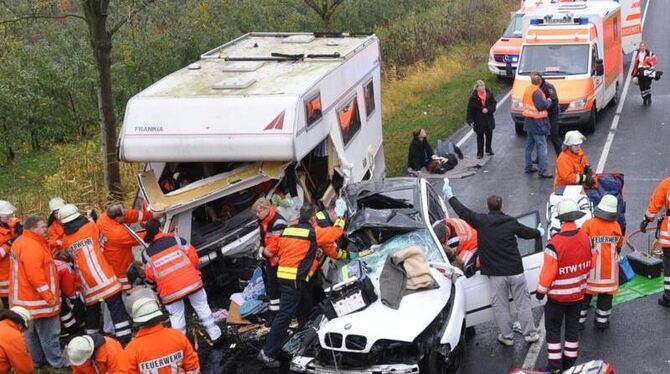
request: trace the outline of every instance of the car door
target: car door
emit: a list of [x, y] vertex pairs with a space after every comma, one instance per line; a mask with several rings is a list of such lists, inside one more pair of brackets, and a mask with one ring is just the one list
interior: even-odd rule
[[[493, 318], [493, 313], [490, 300], [490, 290], [487, 276], [482, 275], [479, 270], [477, 273], [463, 281], [466, 299], [466, 322], [468, 327], [489, 321]], [[536, 289], [543, 260], [543, 245], [542, 238], [528, 240], [524, 239], [518, 238], [518, 243], [519, 251], [522, 257], [524, 272], [528, 289], [531, 294], [535, 294]], [[522, 215], [517, 218], [521, 223], [529, 227], [536, 228], [540, 222], [540, 216], [538, 211], [533, 211]]]

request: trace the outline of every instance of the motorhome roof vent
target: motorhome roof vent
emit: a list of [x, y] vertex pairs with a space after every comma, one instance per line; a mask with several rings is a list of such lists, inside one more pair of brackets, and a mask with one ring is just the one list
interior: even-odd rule
[[582, 10], [587, 8], [587, 4], [578, 4], [574, 3], [576, 4], [562, 4], [558, 6], [558, 10], [561, 12], [566, 12], [578, 10]]
[[315, 36], [312, 34], [301, 34], [299, 35], [294, 35], [288, 36], [282, 39], [282, 43], [287, 43], [304, 44], [309, 43], [315, 40]]
[[227, 62], [222, 69], [222, 71], [227, 72], [252, 72], [257, 70], [266, 63], [262, 61], [235, 61], [233, 62]]
[[232, 78], [227, 78], [220, 81], [216, 83], [211, 87], [214, 89], [244, 89], [249, 87], [256, 82], [256, 79], [251, 77], [234, 77]]
[[338, 46], [341, 44], [336, 40], [328, 40], [327, 42], [327, 46]]
[[187, 66], [187, 69], [192, 70], [199, 70], [201, 67], [202, 66], [198, 63], [192, 63]]

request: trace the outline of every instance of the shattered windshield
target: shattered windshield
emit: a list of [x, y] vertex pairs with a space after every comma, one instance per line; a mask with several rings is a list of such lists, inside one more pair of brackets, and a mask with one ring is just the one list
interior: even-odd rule
[[366, 263], [366, 267], [369, 273], [378, 275], [381, 271], [384, 265], [386, 258], [402, 250], [412, 246], [419, 246], [425, 251], [427, 262], [445, 263], [440, 247], [435, 242], [433, 238], [428, 231], [424, 230], [418, 230], [396, 236], [380, 245], [380, 247], [373, 253], [360, 259]]

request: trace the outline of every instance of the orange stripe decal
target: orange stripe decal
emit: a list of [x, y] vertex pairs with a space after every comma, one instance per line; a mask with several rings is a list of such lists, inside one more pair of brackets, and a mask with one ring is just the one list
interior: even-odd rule
[[626, 17], [626, 21], [629, 21], [637, 19], [641, 19], [641, 13], [634, 13], [636, 14], [631, 14]]

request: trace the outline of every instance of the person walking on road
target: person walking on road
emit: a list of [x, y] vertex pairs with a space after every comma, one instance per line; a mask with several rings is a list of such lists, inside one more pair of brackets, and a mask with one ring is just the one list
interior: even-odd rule
[[550, 124], [548, 118], [548, 109], [552, 104], [552, 100], [547, 98], [540, 88], [542, 81], [541, 76], [536, 72], [531, 75], [531, 84], [526, 89], [523, 96], [523, 115], [525, 118], [524, 129], [527, 133], [527, 141], [525, 151], [525, 173], [533, 173], [537, 171], [533, 166], [532, 153], [535, 148], [538, 157], [539, 177], [543, 178], [551, 178], [552, 176], [547, 170], [547, 141], [546, 137], [550, 134]]
[[551, 104], [548, 109], [548, 118], [550, 125], [549, 142], [550, 140], [555, 152], [557, 158], [562, 150], [562, 141], [560, 138], [558, 118], [559, 120], [559, 100], [555, 86], [542, 77], [542, 81], [540, 88], [547, 98], [551, 99]]
[[[580, 211], [577, 203], [569, 199], [565, 199], [558, 203], [558, 218], [561, 223], [561, 230], [551, 238], [544, 251], [544, 259], [536, 292], [536, 298], [541, 301], [546, 295], [548, 299], [544, 310], [548, 360], [547, 372], [560, 373], [573, 366], [578, 356], [579, 340], [579, 317], [588, 277], [595, 259], [589, 238], [585, 231], [577, 227], [574, 221], [582, 217], [585, 213]], [[561, 337], [561, 328], [564, 324], [564, 342], [562, 350]]]
[[[658, 232], [658, 245], [662, 248], [663, 252], [664, 288], [664, 293], [658, 301], [659, 305], [666, 307], [670, 307], [670, 177], [667, 177], [657, 185], [649, 201], [645, 215], [640, 225], [640, 231], [645, 234], [648, 224], [654, 220], [656, 216], [660, 213], [664, 216], [659, 225]], [[664, 208], [665, 212], [660, 212]]]
[[16, 306], [8, 310], [0, 311], [0, 342], [0, 373], [5, 374], [11, 372], [18, 374], [30, 374], [34, 372], [33, 362], [29, 351], [26, 345], [26, 341], [24, 336], [24, 332], [32, 327], [32, 318], [28, 310], [20, 306]]
[[597, 296], [597, 304], [595, 314], [595, 325], [598, 329], [603, 330], [609, 327], [609, 320], [611, 313], [613, 295], [617, 293], [619, 280], [619, 267], [617, 259], [623, 245], [624, 239], [620, 225], [617, 220], [618, 216], [618, 199], [612, 195], [604, 195], [594, 211], [594, 217], [588, 220], [582, 225], [582, 229], [590, 238], [592, 247], [597, 255], [587, 282], [586, 294], [583, 301], [579, 320], [581, 329], [583, 329], [593, 296]]
[[130, 364], [126, 353], [119, 342], [112, 338], [98, 334], [91, 334], [74, 337], [67, 345], [66, 350], [73, 374], [127, 374], [130, 368]]
[[13, 243], [10, 261], [10, 307], [20, 306], [29, 311], [33, 321], [33, 329], [25, 330], [25, 337], [36, 369], [48, 364], [54, 368], [62, 368], [66, 366], [59, 340], [61, 330], [60, 319], [60, 289], [57, 274], [57, 269], [46, 239], [47, 226], [45, 220], [38, 216], [29, 216], [24, 223], [24, 233]]
[[483, 158], [484, 149], [488, 155], [493, 155], [492, 146], [492, 135], [495, 128], [495, 121], [494, 114], [496, 110], [496, 101], [494, 96], [486, 87], [484, 81], [477, 80], [470, 98], [468, 102], [466, 120], [472, 127], [477, 136], [477, 159]]
[[487, 203], [490, 212], [486, 214], [476, 213], [468, 209], [454, 196], [453, 190], [446, 179], [442, 190], [444, 196], [459, 217], [471, 225], [478, 232], [478, 248], [481, 265], [481, 274], [488, 277], [491, 290], [491, 303], [494, 313], [495, 322], [500, 332], [497, 338], [500, 343], [507, 346], [513, 346], [513, 323], [508, 296], [512, 295], [526, 342], [536, 342], [539, 338], [531, 310], [531, 302], [525, 278], [522, 260], [518, 247], [517, 238], [530, 239], [540, 238], [544, 235], [544, 231], [539, 224], [536, 229], [525, 226], [512, 217], [502, 212], [502, 197], [495, 195], [488, 196]]
[[144, 269], [147, 280], [156, 284], [160, 298], [169, 314], [172, 327], [186, 334], [185, 304], [183, 299], [187, 299], [196, 312], [202, 326], [206, 331], [212, 345], [217, 344], [222, 336], [222, 331], [214, 320], [208, 301], [201, 274], [198, 268], [199, 259], [196, 249], [183, 238], [167, 233], [160, 232], [160, 222], [154, 219], [146, 222], [146, 234], [143, 240], [150, 245], [145, 249], [146, 263]]
[[657, 63], [656, 55], [651, 50], [647, 49], [645, 42], [641, 42], [638, 49], [636, 51], [632, 63], [633, 65], [632, 76], [636, 78], [640, 89], [640, 93], [643, 100], [643, 105], [652, 104], [652, 98], [651, 89], [652, 79], [660, 79], [661, 72], [656, 72], [656, 74], [652, 75], [651, 74]]
[[582, 147], [583, 142], [586, 138], [577, 130], [566, 132], [564, 142], [566, 149], [561, 152], [557, 159], [554, 186], [554, 192], [568, 185], [582, 185], [586, 188], [597, 188], [598, 181], [589, 164], [588, 159]]

